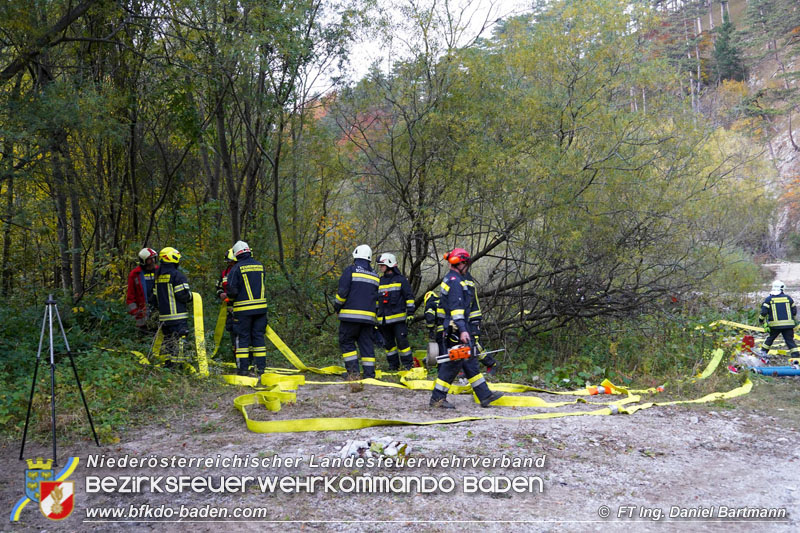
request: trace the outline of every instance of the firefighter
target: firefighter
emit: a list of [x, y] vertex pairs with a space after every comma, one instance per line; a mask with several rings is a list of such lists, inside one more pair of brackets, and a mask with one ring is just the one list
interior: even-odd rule
[[339, 333], [339, 343], [349, 380], [359, 379], [359, 353], [363, 369], [363, 378], [375, 378], [375, 365], [373, 331], [376, 321], [376, 305], [378, 293], [379, 278], [370, 266], [372, 251], [368, 245], [363, 244], [356, 247], [352, 254], [354, 262], [344, 270], [339, 280], [334, 306], [340, 320]]
[[236, 345], [235, 344], [235, 335], [233, 331], [234, 320], [233, 319], [233, 303], [228, 297], [226, 291], [228, 283], [228, 275], [233, 267], [236, 263], [236, 258], [233, 253], [233, 248], [227, 250], [225, 258], [226, 262], [226, 267], [222, 270], [216, 285], [216, 293], [219, 299], [223, 302], [222, 304], [226, 306], [227, 310], [225, 326], [225, 330], [229, 332], [233, 345], [233, 353], [235, 354]]
[[181, 362], [185, 360], [184, 354], [185, 340], [188, 334], [188, 311], [187, 304], [191, 301], [192, 296], [186, 275], [179, 268], [181, 253], [173, 247], [165, 247], [159, 253], [160, 265], [155, 274], [155, 283], [151, 299], [151, 303], [158, 307], [161, 327], [168, 357], [164, 367], [172, 367], [174, 362]]
[[[447, 401], [446, 396], [453, 381], [462, 368], [482, 407], [489, 407], [491, 403], [503, 396], [503, 392], [492, 392], [479, 370], [473, 336], [475, 327], [467, 318], [479, 308], [474, 293], [474, 284], [468, 284], [465, 276], [470, 264], [470, 254], [462, 248], [456, 248], [444, 256], [450, 265], [450, 270], [445, 276], [440, 286], [441, 293], [440, 303], [444, 316], [443, 328], [444, 336], [440, 349], [438, 374], [430, 401], [430, 407], [452, 408], [456, 407]], [[463, 356], [466, 349], [468, 356], [463, 358], [454, 358]]]
[[253, 259], [249, 245], [243, 241], [237, 241], [232, 248], [236, 263], [227, 275], [226, 295], [233, 303], [233, 315], [235, 339], [235, 351], [238, 375], [247, 375], [251, 355], [259, 378], [266, 370], [266, 355], [265, 334], [268, 321], [267, 314], [265, 271], [263, 264]]
[[464, 282], [470, 287], [470, 291], [474, 298], [473, 309], [471, 309], [468, 318], [470, 329], [477, 352], [478, 352], [478, 361], [486, 367], [486, 374], [492, 376], [496, 376], [496, 361], [491, 354], [486, 354], [480, 342], [481, 333], [482, 315], [479, 298], [477, 292], [477, 287], [469, 271], [464, 273]]
[[428, 356], [426, 360], [426, 366], [431, 367], [436, 366], [436, 359], [439, 354], [439, 345], [441, 344], [444, 328], [443, 329], [444, 314], [443, 310], [439, 307], [440, 299], [438, 295], [433, 291], [428, 291], [424, 297], [424, 316], [429, 339]]
[[413, 361], [408, 336], [407, 322], [413, 319], [413, 314], [415, 310], [414, 297], [408, 279], [400, 273], [395, 255], [387, 252], [379, 256], [378, 264], [382, 275], [378, 287], [377, 321], [380, 332], [383, 339], [390, 371], [398, 371], [401, 363], [406, 370], [412, 369]]
[[789, 351], [787, 355], [790, 359], [797, 356], [800, 351], [794, 339], [794, 331], [796, 311], [796, 307], [791, 297], [784, 293], [785, 285], [782, 281], [776, 280], [772, 284], [770, 293], [762, 303], [759, 318], [760, 323], [766, 322], [766, 329], [768, 336], [760, 347], [760, 356], [768, 361], [768, 353], [776, 337], [781, 333]]
[[150, 334], [154, 331], [148, 327], [148, 320], [150, 315], [149, 298], [152, 293], [155, 282], [155, 272], [157, 265], [158, 253], [150, 248], [144, 248], [138, 252], [139, 264], [130, 272], [128, 277], [126, 301], [128, 311], [135, 319], [136, 326], [141, 332]]

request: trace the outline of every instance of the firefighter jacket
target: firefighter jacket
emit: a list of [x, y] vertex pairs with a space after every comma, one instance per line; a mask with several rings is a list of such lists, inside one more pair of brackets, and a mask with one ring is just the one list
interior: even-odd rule
[[267, 313], [265, 270], [263, 264], [253, 259], [249, 253], [239, 255], [238, 261], [231, 269], [227, 277], [227, 286], [226, 293], [233, 302], [233, 312], [237, 315], [254, 315]]
[[155, 284], [151, 301], [158, 307], [160, 323], [169, 323], [188, 319], [188, 311], [187, 304], [192, 298], [186, 275], [178, 269], [178, 265], [174, 263], [162, 263], [155, 272]]
[[441, 334], [443, 331], [444, 310], [440, 308], [440, 298], [435, 292], [430, 291], [426, 294], [424, 303], [425, 307], [424, 314], [426, 325], [430, 339], [435, 339], [435, 336]]
[[465, 279], [457, 270], [451, 269], [444, 278], [440, 286], [441, 295], [439, 304], [443, 314], [443, 329], [447, 330], [453, 325], [461, 332], [470, 332], [467, 322], [468, 317], [480, 315], [473, 281]]
[[759, 318], [762, 322], [766, 317], [767, 325], [773, 329], [786, 329], [793, 328], [795, 324], [796, 307], [791, 297], [782, 292], [778, 295], [769, 295], [762, 304]]
[[480, 324], [482, 320], [482, 314], [479, 300], [477, 292], [477, 287], [470, 273], [466, 272], [463, 277], [466, 285], [470, 288], [470, 292], [473, 298], [472, 305], [467, 317], [468, 322], [475, 324]]
[[216, 285], [216, 293], [218, 297], [221, 297], [226, 291], [228, 283], [228, 276], [231, 270], [235, 263], [227, 265], [222, 271]]
[[406, 277], [399, 273], [395, 267], [386, 270], [385, 274], [380, 279], [378, 289], [377, 312], [378, 324], [389, 324], [406, 321], [407, 316], [413, 315], [415, 309], [414, 298], [409, 282]]
[[379, 277], [370, 267], [369, 261], [363, 259], [356, 259], [353, 264], [347, 267], [340, 276], [334, 307], [341, 321], [367, 323], [372, 324], [376, 323], [376, 304], [378, 295]]
[[137, 325], [143, 325], [148, 316], [148, 304], [149, 296], [152, 292], [155, 281], [155, 272], [147, 272], [143, 270], [141, 266], [136, 266], [129, 274], [128, 279], [126, 301], [128, 313], [136, 317], [136, 321]]

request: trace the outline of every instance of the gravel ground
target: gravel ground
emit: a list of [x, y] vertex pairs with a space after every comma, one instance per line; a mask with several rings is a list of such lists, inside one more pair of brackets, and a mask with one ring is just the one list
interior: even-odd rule
[[[800, 473], [800, 380], [757, 378], [753, 392], [745, 397], [706, 404], [653, 408], [618, 416], [574, 416], [537, 420], [484, 420], [424, 426], [376, 427], [353, 431], [258, 434], [249, 432], [231, 400], [244, 389], [234, 388], [217, 405], [171, 419], [167, 423], [126, 432], [119, 444], [97, 448], [92, 442], [60, 443], [59, 457], [78, 456], [82, 463], [70, 479], [75, 481], [75, 512], [62, 522], [47, 521], [32, 503], [22, 511], [21, 522], [6, 524], [6, 531], [96, 531], [117, 530], [268, 531], [296, 527], [302, 530], [337, 531], [450, 531], [455, 527], [469, 531], [605, 531], [609, 530], [676, 531], [797, 531], [800, 524], [800, 496], [797, 480]], [[454, 398], [456, 413], [427, 409], [428, 392], [372, 387], [353, 394], [346, 385], [300, 387], [297, 400], [275, 415], [257, 406], [249, 407], [250, 418], [267, 420], [318, 417], [331, 415], [423, 421], [455, 416], [518, 416], [540, 412], [580, 412], [598, 408], [585, 404], [556, 408], [479, 408], [467, 395]], [[319, 484], [314, 491], [262, 490], [255, 481], [237, 493], [151, 492], [149, 485], [133, 493], [99, 492], [89, 486], [93, 478], [132, 476], [238, 477], [251, 475], [289, 480], [311, 476], [332, 480], [336, 493]], [[474, 458], [490, 461], [456, 468], [442, 466], [330, 465], [323, 462], [334, 459], [346, 441], [375, 439], [388, 436], [409, 444], [409, 457], [420, 461]], [[135, 522], [88, 522], [87, 511], [103, 507], [138, 508], [142, 505], [172, 509], [211, 508], [259, 510], [263, 517], [234, 523], [175, 517]], [[90, 453], [116, 459], [124, 457], [246, 457], [282, 460], [282, 466], [264, 465], [233, 468], [112, 468], [88, 465]], [[0, 462], [0, 488], [8, 513], [22, 495], [25, 464], [18, 460], [18, 442], [6, 442]], [[371, 478], [394, 479], [391, 492], [348, 492], [351, 482]], [[740, 509], [775, 509], [786, 514], [781, 519], [729, 518]], [[440, 490], [428, 493], [405, 488], [423, 475]], [[48, 446], [29, 443], [25, 456], [50, 455]], [[699, 397], [709, 391], [679, 390], [671, 397]], [[729, 390], [731, 377], [726, 376], [710, 386], [715, 390]], [[562, 401], [571, 397], [536, 394], [549, 401]], [[518, 492], [504, 489], [508, 481], [516, 479]], [[531, 462], [524, 466], [504, 465], [502, 460]], [[609, 397], [593, 397], [591, 401], [610, 401]], [[483, 483], [470, 493], [470, 483]]]

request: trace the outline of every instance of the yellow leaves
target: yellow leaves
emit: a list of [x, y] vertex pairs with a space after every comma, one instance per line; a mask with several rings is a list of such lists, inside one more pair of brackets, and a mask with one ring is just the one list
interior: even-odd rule
[[334, 269], [338, 258], [347, 250], [355, 246], [358, 233], [352, 220], [346, 218], [339, 213], [334, 212], [328, 215], [323, 215], [318, 218], [316, 224], [316, 231], [317, 237], [314, 241], [314, 245], [307, 250], [309, 256], [314, 257], [322, 270]]
[[608, 351], [610, 352], [608, 353], [614, 357], [617, 357], [618, 353], [618, 351], [619, 341], [615, 341], [610, 343]]

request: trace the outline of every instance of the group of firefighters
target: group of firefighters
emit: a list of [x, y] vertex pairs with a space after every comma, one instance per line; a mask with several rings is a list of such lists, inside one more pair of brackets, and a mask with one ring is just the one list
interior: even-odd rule
[[[174, 362], [182, 360], [185, 340], [188, 335], [188, 305], [193, 298], [186, 275], [178, 269], [182, 254], [175, 248], [167, 247], [158, 252], [148, 247], [139, 252], [139, 265], [130, 272], [126, 299], [129, 313], [135, 317], [137, 327], [148, 334], [153, 332], [149, 326], [150, 310], [157, 309], [160, 329], [164, 336], [164, 344], [169, 356], [165, 364], [169, 368]], [[217, 284], [217, 295], [229, 309], [225, 327], [232, 335], [238, 375], [246, 375], [251, 359], [259, 375], [265, 371], [266, 365], [265, 333], [267, 324], [267, 310], [265, 272], [264, 266], [253, 258], [249, 245], [243, 241], [238, 241], [226, 253], [227, 265]]]
[[[380, 275], [371, 269], [372, 249], [363, 243], [353, 250], [353, 263], [344, 270], [339, 280], [334, 306], [339, 318], [339, 343], [348, 379], [355, 381], [376, 377], [374, 343], [376, 329], [385, 349], [389, 370], [411, 369], [414, 363], [408, 338], [408, 324], [414, 319], [415, 299], [409, 281], [400, 271], [394, 254], [382, 253], [377, 262]], [[496, 361], [480, 347], [482, 314], [475, 283], [469, 272], [471, 256], [465, 249], [456, 248], [444, 255], [450, 267], [439, 287], [439, 295], [430, 290], [424, 297], [424, 315], [430, 341], [427, 362], [438, 366], [438, 374], [430, 401], [432, 407], [455, 408], [446, 398], [452, 382], [462, 372], [484, 408], [503, 395], [490, 390], [479, 367], [482, 362], [490, 375], [496, 369]], [[186, 275], [178, 269], [181, 253], [171, 246], [158, 251], [146, 247], [139, 252], [139, 265], [129, 273], [127, 297], [128, 311], [135, 318], [137, 327], [148, 333], [154, 332], [149, 326], [150, 309], [158, 309], [160, 326], [170, 358], [166, 362], [167, 367], [180, 360], [188, 331], [188, 304], [193, 299]], [[217, 295], [228, 308], [226, 329], [231, 333], [238, 375], [247, 375], [252, 362], [259, 377], [266, 369], [265, 335], [267, 323], [265, 267], [253, 258], [249, 244], [238, 240], [226, 254], [227, 264], [217, 283]], [[794, 340], [796, 309], [793, 299], [785, 294], [783, 281], [775, 281], [760, 310], [760, 319], [769, 335], [760, 347], [760, 355], [765, 358], [777, 336], [782, 335], [792, 357], [800, 352]]]
[[[353, 263], [344, 270], [339, 280], [334, 306], [339, 318], [339, 343], [348, 379], [375, 378], [374, 338], [376, 330], [385, 348], [389, 370], [411, 369], [414, 363], [408, 338], [408, 325], [413, 319], [415, 300], [409, 281], [399, 270], [396, 256], [390, 253], [382, 253], [377, 262], [380, 275], [371, 268], [372, 249], [363, 243], [353, 250]], [[443, 256], [450, 268], [439, 287], [439, 296], [432, 290], [425, 295], [425, 320], [430, 340], [427, 361], [437, 363], [438, 375], [430, 401], [432, 407], [455, 408], [446, 398], [453, 380], [462, 372], [472, 387], [482, 407], [487, 407], [503, 395], [490, 390], [479, 368], [479, 360], [491, 375], [497, 362], [480, 347], [482, 314], [474, 280], [469, 273], [470, 254], [462, 248], [456, 248]], [[139, 265], [129, 273], [127, 298], [128, 312], [135, 318], [137, 327], [149, 334], [154, 332], [149, 326], [150, 310], [156, 308], [166, 350], [170, 353], [166, 366], [181, 360], [188, 329], [188, 306], [192, 299], [186, 275], [178, 269], [182, 254], [174, 248], [166, 247], [159, 252], [147, 247], [139, 251]], [[254, 259], [247, 243], [239, 240], [226, 254], [227, 264], [217, 283], [217, 295], [229, 309], [226, 328], [232, 335], [238, 375], [247, 375], [251, 362], [259, 376], [266, 368], [265, 334], [267, 323], [267, 308], [264, 265]]]

